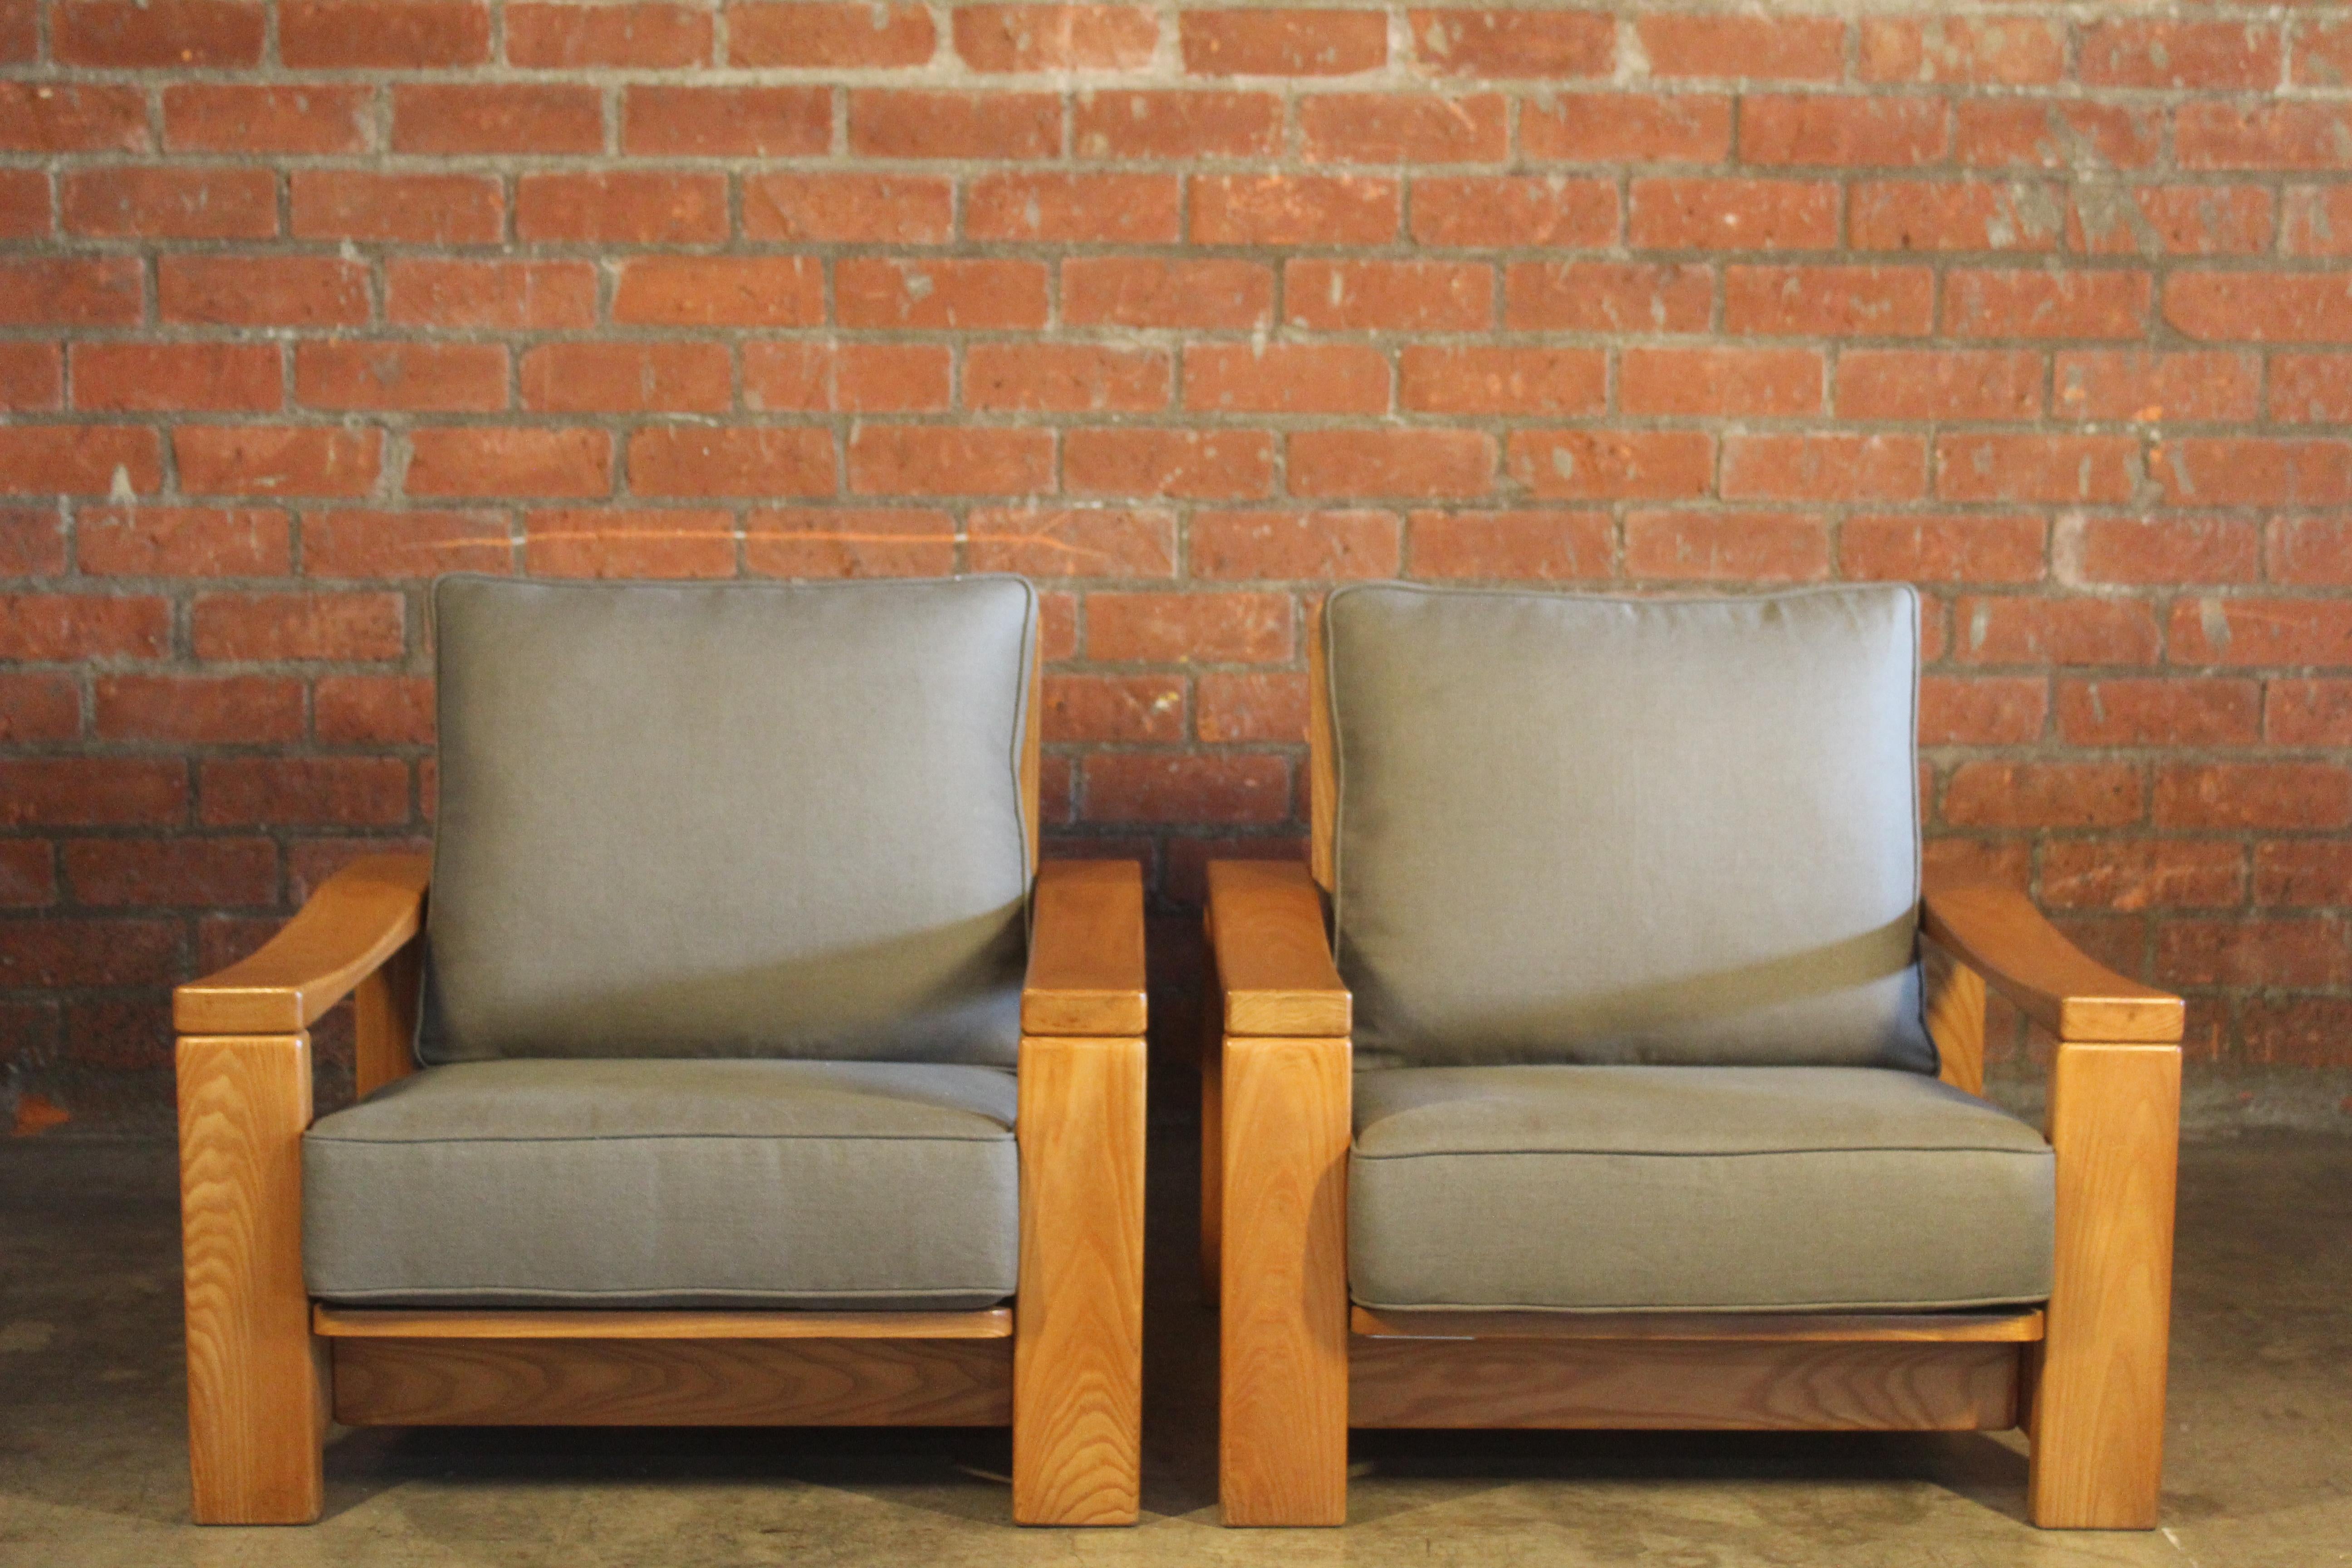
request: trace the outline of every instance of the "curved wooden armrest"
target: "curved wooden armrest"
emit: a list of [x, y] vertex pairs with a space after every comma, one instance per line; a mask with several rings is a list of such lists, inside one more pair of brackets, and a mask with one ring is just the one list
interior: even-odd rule
[[305, 1029], [421, 931], [430, 858], [405, 854], [365, 857], [351, 863], [322, 884], [290, 921], [257, 952], [214, 975], [177, 987], [173, 1000], [176, 1031], [187, 1035], [288, 1035]]
[[1334, 965], [1325, 928], [1320, 893], [1303, 864], [1276, 861], [1216, 861], [1208, 866], [1208, 922], [1223, 998], [1224, 1033], [1238, 1037], [1321, 1038], [1346, 1037], [1352, 1029], [1352, 998]]
[[1067, 1037], [1132, 1037], [1143, 1035], [1147, 1021], [1145, 942], [1140, 868], [1134, 860], [1047, 861], [1040, 866], [1035, 883], [1031, 948], [1020, 1009], [1024, 1035]]
[[2183, 1033], [2184, 1007], [2179, 998], [2116, 974], [2085, 956], [2048, 921], [2021, 891], [1993, 885], [1960, 885], [1930, 889], [1924, 900], [1924, 931], [2062, 1041], [2113, 1043], [2178, 1043]]

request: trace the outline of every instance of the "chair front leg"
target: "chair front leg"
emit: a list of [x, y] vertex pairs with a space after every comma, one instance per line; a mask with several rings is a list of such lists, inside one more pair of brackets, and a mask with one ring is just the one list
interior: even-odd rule
[[298, 1033], [274, 1037], [182, 1037], [177, 1048], [191, 1469], [196, 1522], [225, 1524], [309, 1523], [323, 1507], [322, 1458], [330, 1384], [322, 1342], [312, 1337], [301, 1254], [301, 1138], [313, 1115], [310, 1037]]

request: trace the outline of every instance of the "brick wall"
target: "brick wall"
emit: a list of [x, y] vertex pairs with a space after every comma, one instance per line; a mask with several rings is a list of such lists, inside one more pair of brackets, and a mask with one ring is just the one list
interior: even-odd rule
[[421, 582], [442, 569], [648, 576], [1025, 571], [1048, 587], [1049, 812], [1059, 837], [1145, 854], [1170, 900], [1195, 898], [1207, 855], [1283, 850], [1300, 835], [1303, 607], [1333, 579], [1371, 576], [1706, 589], [1844, 578], [1914, 578], [1930, 594], [1924, 731], [1935, 864], [2021, 882], [2099, 956], [2192, 994], [2191, 1050], [2222, 1067], [2352, 1062], [2352, 8], [2189, 4], [1826, 8], [567, 4], [518, 0], [0, 0], [0, 1079], [99, 1119], [165, 1104], [166, 985], [245, 950], [355, 848], [425, 837], [434, 784]]

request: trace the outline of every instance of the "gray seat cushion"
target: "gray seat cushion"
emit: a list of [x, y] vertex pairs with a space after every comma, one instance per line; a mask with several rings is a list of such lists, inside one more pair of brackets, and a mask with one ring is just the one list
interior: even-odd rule
[[1916, 601], [1908, 587], [1864, 586], [1738, 599], [1644, 600], [1365, 584], [1333, 592], [1324, 609], [1338, 774], [1335, 911], [1338, 964], [1353, 991], [1359, 1058], [1378, 1065], [1624, 1062], [1877, 1066], [1934, 1070], [1914, 961], [1919, 860], [1916, 765]]
[[1036, 595], [1017, 577], [807, 584], [554, 584], [453, 576], [436, 585], [441, 781], [428, 934], [430, 984], [420, 1054], [430, 1063], [536, 1056], [740, 1056], [1013, 1063], [1029, 858], [1017, 779]]
[[992, 1067], [765, 1060], [667, 1061], [613, 1059], [488, 1061], [424, 1069], [315, 1124], [304, 1140], [304, 1263], [310, 1293], [335, 1302], [416, 1306], [689, 1307], [962, 1310], [992, 1305], [1015, 1290], [1018, 1226], [1014, 1074]]
[[1349, 1194], [1349, 1269], [1356, 1300], [1378, 1306], [1612, 1310], [1916, 1310], [2039, 1301], [2048, 1297], [2054, 1254], [2053, 1152], [2031, 1126], [1934, 1079], [1897, 1069], [1540, 1066], [1368, 1071], [1357, 1075]]

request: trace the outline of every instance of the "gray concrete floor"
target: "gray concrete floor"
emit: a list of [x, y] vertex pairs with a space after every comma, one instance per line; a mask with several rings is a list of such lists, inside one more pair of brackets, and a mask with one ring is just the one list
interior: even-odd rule
[[1654, 1564], [1683, 1568], [1844, 1563], [1950, 1568], [1977, 1564], [2352, 1564], [2352, 1139], [2273, 1133], [2185, 1148], [2164, 1530], [2149, 1534], [2042, 1534], [2022, 1523], [2023, 1447], [2015, 1435], [1359, 1434], [1348, 1530], [1224, 1532], [1214, 1510], [1213, 1321], [1192, 1294], [1190, 1150], [1173, 1127], [1154, 1147], [1144, 1525], [1134, 1531], [1017, 1531], [1007, 1523], [1009, 1443], [996, 1432], [340, 1431], [329, 1450], [327, 1518], [310, 1529], [201, 1530], [187, 1524], [175, 1217], [170, 1147], [38, 1138], [0, 1144], [0, 1565], [506, 1564], [590, 1568], [624, 1564], [1130, 1563]]

